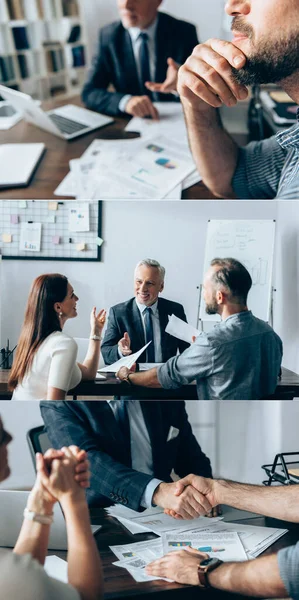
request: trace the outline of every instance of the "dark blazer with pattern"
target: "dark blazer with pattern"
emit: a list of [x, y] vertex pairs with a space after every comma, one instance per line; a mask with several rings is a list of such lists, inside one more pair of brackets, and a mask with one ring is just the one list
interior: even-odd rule
[[[100, 31], [99, 46], [98, 52], [93, 59], [91, 70], [82, 92], [82, 100], [89, 109], [114, 116], [121, 114], [118, 107], [121, 99], [125, 94], [142, 95], [130, 34], [119, 21], [108, 25]], [[167, 58], [172, 57], [178, 64], [183, 64], [191, 54], [194, 47], [198, 44], [198, 40], [195, 26], [187, 22], [176, 19], [167, 14], [159, 12], [156, 34], [156, 65], [155, 82], [161, 82], [165, 80], [167, 68]], [[177, 99], [173, 94], [157, 94], [157, 100], [162, 101], [172, 101]], [[116, 91], [111, 92], [107, 89], [111, 83]]]
[[[48, 436], [54, 449], [74, 444], [87, 451], [90, 463], [91, 479], [91, 486], [87, 491], [87, 498], [90, 506], [107, 506], [117, 502], [134, 510], [142, 511], [140, 504], [144, 491], [152, 476], [132, 469], [125, 439], [112, 411], [107, 402], [80, 401], [43, 401], [40, 405]], [[154, 473], [154, 477], [170, 483], [172, 469], [181, 477], [193, 473], [207, 477], [212, 475], [210, 460], [202, 451], [192, 432], [183, 401], [141, 401], [140, 403], [152, 446]], [[167, 441], [171, 425], [180, 431], [176, 438]]]
[[[118, 342], [123, 336], [125, 332], [128, 332], [131, 342], [131, 349], [134, 354], [145, 345], [145, 338], [141, 315], [134, 297], [128, 301], [116, 305], [110, 309], [107, 328], [101, 348], [101, 350], [104, 360], [107, 365], [115, 362], [119, 359], [118, 350]], [[176, 355], [178, 349], [181, 354], [190, 345], [174, 337], [165, 332], [168, 321], [168, 316], [172, 314], [187, 322], [186, 316], [182, 305], [159, 296], [158, 301], [158, 307], [161, 336], [161, 345], [163, 362]], [[139, 358], [137, 362], [146, 362], [146, 353], [144, 352]]]

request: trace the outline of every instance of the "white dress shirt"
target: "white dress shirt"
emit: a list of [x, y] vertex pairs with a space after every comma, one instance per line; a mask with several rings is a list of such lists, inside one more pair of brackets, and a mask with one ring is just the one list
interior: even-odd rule
[[[127, 409], [129, 421], [130, 433], [130, 443], [131, 451], [132, 469], [146, 474], [153, 475], [153, 463], [152, 448], [150, 439], [143, 415], [139, 400], [127, 400]], [[152, 499], [154, 491], [161, 482], [161, 480], [153, 477], [146, 487], [140, 503], [142, 507], [147, 508], [152, 507]], [[107, 401], [115, 416], [117, 409], [118, 400], [109, 400]]]
[[[142, 40], [139, 33], [147, 33], [148, 37], [149, 64], [150, 70], [151, 80], [155, 82], [156, 64], [156, 32], [158, 21], [158, 16], [153, 23], [149, 27], [145, 29], [141, 29], [137, 27], [128, 28], [128, 32], [131, 38], [133, 51], [135, 59], [137, 71], [140, 83], [142, 83], [141, 76], [141, 69], [140, 52]], [[119, 109], [121, 112], [125, 112], [125, 109], [128, 102], [133, 95], [127, 94], [121, 100], [119, 104]]]
[[[153, 329], [154, 341], [155, 359], [155, 363], [162, 363], [163, 361], [162, 355], [161, 340], [161, 332], [159, 316], [158, 304], [158, 300], [150, 307], [152, 310], [152, 316], [151, 314]], [[146, 341], [145, 317], [146, 313], [144, 312], [147, 307], [143, 304], [139, 303], [135, 300], [137, 306], [140, 312], [143, 327], [144, 335]], [[121, 359], [123, 356], [118, 346], [118, 354]]]

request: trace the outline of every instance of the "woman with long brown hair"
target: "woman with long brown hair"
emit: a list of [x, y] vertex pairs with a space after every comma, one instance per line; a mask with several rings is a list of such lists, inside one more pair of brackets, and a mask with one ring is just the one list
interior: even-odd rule
[[63, 328], [66, 321], [77, 316], [76, 304], [78, 300], [73, 288], [66, 277], [60, 274], [45, 274], [36, 278], [33, 283], [29, 294], [24, 321], [20, 336], [14, 361], [9, 378], [9, 388], [13, 392], [13, 400], [64, 400], [68, 390], [77, 386], [81, 379], [94, 379], [97, 371], [100, 355], [101, 334], [106, 320], [106, 312], [102, 309], [97, 315], [95, 306], [91, 311], [90, 324], [91, 328], [89, 346], [84, 362], [80, 364], [76, 362], [78, 348], [75, 340], [63, 332]]

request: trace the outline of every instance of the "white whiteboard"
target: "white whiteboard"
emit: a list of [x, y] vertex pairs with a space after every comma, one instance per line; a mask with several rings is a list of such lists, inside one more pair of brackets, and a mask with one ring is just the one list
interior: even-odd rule
[[[203, 278], [210, 265], [211, 260], [215, 258], [234, 258], [240, 261], [248, 270], [252, 278], [253, 284], [248, 296], [248, 306], [255, 316], [269, 322], [271, 308], [272, 280], [275, 233], [275, 221], [271, 220], [213, 220], [208, 222], [205, 251]], [[219, 321], [220, 317], [216, 315], [208, 315], [205, 311], [205, 304], [202, 293], [200, 305], [199, 318], [203, 321]]]

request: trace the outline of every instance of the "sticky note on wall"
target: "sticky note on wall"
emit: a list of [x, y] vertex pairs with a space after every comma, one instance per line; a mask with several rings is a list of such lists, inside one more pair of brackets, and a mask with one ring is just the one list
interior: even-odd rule
[[84, 243], [78, 243], [76, 247], [78, 251], [84, 251], [86, 248], [86, 244]]
[[53, 201], [49, 201], [51, 202], [48, 202], [48, 210], [57, 211], [58, 207], [58, 202]]
[[3, 234], [2, 235], [2, 241], [5, 243], [11, 243], [12, 241], [12, 235], [10, 234], [5, 233]]
[[18, 224], [19, 220], [19, 219], [18, 215], [11, 215], [10, 218], [10, 222], [13, 224]]
[[58, 236], [53, 236], [52, 239], [53, 244], [56, 245], [60, 244], [60, 237]]

